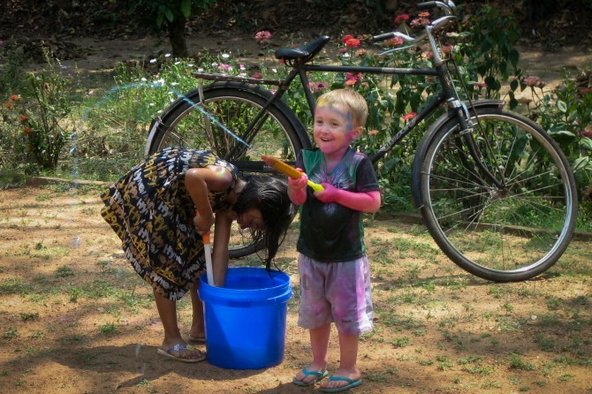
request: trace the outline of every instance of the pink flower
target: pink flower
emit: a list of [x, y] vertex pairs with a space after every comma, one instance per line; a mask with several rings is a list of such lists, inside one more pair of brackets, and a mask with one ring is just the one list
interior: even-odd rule
[[269, 41], [272, 37], [272, 33], [271, 32], [266, 30], [264, 30], [257, 32], [255, 35], [255, 40], [259, 43], [265, 43]]
[[228, 64], [219, 64], [218, 66], [219, 70], [224, 71], [228, 71], [232, 70], [232, 66]]
[[415, 118], [417, 114], [414, 112], [409, 112], [401, 117], [401, 118], [404, 122], [408, 122], [414, 118]]
[[394, 21], [397, 26], [409, 20], [410, 18], [411, 17], [407, 14], [399, 14], [395, 16]]
[[541, 81], [541, 79], [537, 76], [528, 76], [524, 77], [523, 82], [524, 84], [530, 87], [537, 87], [541, 88], [545, 86], [545, 83]]
[[251, 78], [258, 79], [262, 79], [262, 73], [258, 71], [254, 72], [251, 76]]
[[373, 129], [374, 130], [369, 130], [368, 133], [369, 136], [374, 136], [378, 134], [379, 132], [379, 130]]
[[311, 81], [310, 83], [309, 81], [309, 86], [312, 92], [314, 93], [318, 93], [324, 91], [328, 86], [329, 85], [325, 82], [315, 82]]
[[360, 81], [362, 77], [362, 73], [354, 73], [349, 72], [345, 73], [345, 85], [348, 86], [352, 86], [359, 82]]
[[592, 125], [589, 125], [580, 132], [581, 136], [585, 137], [592, 138]]
[[385, 42], [385, 45], [388, 47], [392, 47], [401, 46], [404, 42], [404, 40], [400, 37], [395, 37], [391, 39], [390, 39]]
[[411, 26], [414, 27], [418, 27], [427, 26], [430, 22], [430, 13], [428, 12], [420, 12], [417, 18], [413, 19], [411, 22]]

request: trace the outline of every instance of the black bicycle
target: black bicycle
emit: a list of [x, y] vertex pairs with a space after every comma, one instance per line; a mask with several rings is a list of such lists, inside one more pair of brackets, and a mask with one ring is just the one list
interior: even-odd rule
[[[393, 136], [391, 140], [370, 157], [376, 163], [420, 123], [443, 107], [447, 110], [429, 125], [415, 154], [412, 172], [413, 198], [431, 235], [443, 252], [456, 264], [470, 273], [489, 280], [503, 282], [526, 280], [544, 272], [560, 258], [570, 242], [575, 228], [578, 202], [575, 181], [568, 161], [557, 145], [541, 127], [526, 117], [504, 109], [502, 100], [462, 101], [454, 83], [456, 72], [441, 52], [440, 33], [456, 19], [452, 1], [442, 0], [418, 4], [419, 9], [439, 8], [445, 15], [426, 25], [421, 36], [411, 36], [397, 31], [372, 37], [374, 43], [397, 37], [409, 46], [429, 42], [433, 55], [431, 68], [385, 68], [381, 67], [313, 64], [313, 60], [330, 39], [325, 35], [299, 47], [278, 49], [274, 54], [291, 68], [288, 75], [279, 81], [197, 72], [196, 77], [209, 82], [179, 98], [152, 122], [146, 147], [147, 155], [167, 146], [182, 146], [210, 150], [248, 172], [268, 172], [272, 170], [260, 160], [261, 155], [271, 155], [293, 163], [300, 149], [311, 147], [311, 140], [305, 128], [294, 112], [281, 100], [295, 81], [299, 80], [312, 115], [315, 104], [308, 77], [311, 72], [359, 73], [389, 75], [417, 75], [436, 78], [441, 90], [427, 98], [415, 117]], [[232, 258], [255, 253], [259, 248], [249, 236], [233, 231]]]

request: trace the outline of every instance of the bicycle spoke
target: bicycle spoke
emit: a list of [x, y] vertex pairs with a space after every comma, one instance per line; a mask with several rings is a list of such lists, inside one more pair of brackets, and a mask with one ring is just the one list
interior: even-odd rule
[[[569, 170], [559, 152], [553, 147], [544, 133], [514, 115], [483, 111], [479, 115], [480, 128], [461, 144], [455, 123], [450, 129], [443, 129], [427, 154], [429, 158], [420, 174], [424, 181], [422, 187], [429, 191], [423, 202], [423, 212], [430, 231], [443, 250], [459, 265], [477, 275], [498, 280], [518, 280], [532, 276], [554, 263], [567, 244], [574, 224], [574, 195], [566, 187], [566, 182], [571, 182]], [[491, 179], [492, 173], [497, 179]]]

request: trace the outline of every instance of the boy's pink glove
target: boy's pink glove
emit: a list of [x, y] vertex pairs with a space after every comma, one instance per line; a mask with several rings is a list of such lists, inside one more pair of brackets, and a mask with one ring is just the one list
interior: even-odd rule
[[329, 203], [334, 202], [337, 200], [338, 196], [340, 193], [340, 189], [336, 188], [330, 184], [328, 183], [322, 183], [324, 190], [319, 192], [315, 192], [314, 194], [317, 199], [324, 203]]
[[288, 177], [288, 187], [294, 191], [305, 189], [307, 186], [308, 177], [307, 176], [302, 169], [298, 168], [296, 168], [302, 175], [298, 178], [296, 178]]

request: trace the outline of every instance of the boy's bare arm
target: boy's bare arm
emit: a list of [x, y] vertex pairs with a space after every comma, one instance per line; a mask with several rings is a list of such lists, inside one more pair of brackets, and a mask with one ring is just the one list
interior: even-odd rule
[[354, 192], [335, 188], [331, 184], [323, 183], [325, 190], [320, 192], [315, 192], [314, 194], [316, 198], [325, 203], [334, 202], [354, 210], [366, 213], [375, 213], [380, 209], [381, 203], [381, 195], [379, 191], [361, 192]]

